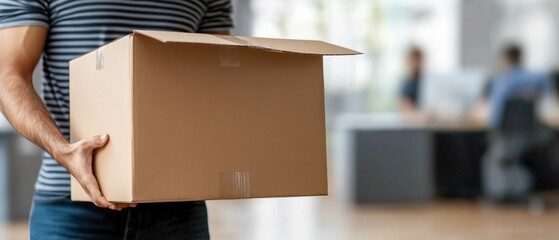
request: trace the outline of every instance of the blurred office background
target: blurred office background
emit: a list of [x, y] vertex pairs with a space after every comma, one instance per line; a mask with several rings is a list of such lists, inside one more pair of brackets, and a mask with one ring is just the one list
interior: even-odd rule
[[[501, 47], [513, 42], [523, 47], [525, 68], [549, 76], [550, 85], [554, 87], [559, 67], [559, 1], [549, 0], [295, 0], [235, 0], [235, 35], [323, 40], [361, 51], [363, 55], [347, 57], [325, 58], [324, 67], [328, 136], [329, 196], [208, 202], [211, 233], [217, 239], [559, 239], [559, 210], [555, 194], [559, 185], [559, 109], [554, 88], [537, 105], [537, 118], [545, 126], [543, 131], [546, 141], [528, 154], [511, 153], [529, 173], [531, 185], [525, 201], [493, 202], [484, 198], [482, 165], [491, 145], [491, 130], [482, 123], [470, 120], [471, 113], [486, 94], [490, 79], [499, 73]], [[40, 162], [40, 150], [16, 134], [4, 119], [0, 119], [0, 239], [27, 239], [27, 219], [34, 183]], [[406, 58], [411, 45], [423, 51], [424, 66], [422, 71], [430, 76], [423, 84], [421, 111], [427, 116], [412, 121], [400, 111], [401, 89], [406, 73]], [[36, 82], [41, 75], [35, 74]]]

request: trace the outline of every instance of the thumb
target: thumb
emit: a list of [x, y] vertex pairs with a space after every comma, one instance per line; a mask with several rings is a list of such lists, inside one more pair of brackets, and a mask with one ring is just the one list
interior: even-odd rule
[[109, 139], [109, 135], [108, 134], [104, 134], [102, 135], [97, 135], [90, 138], [89, 141], [88, 141], [93, 148], [99, 148], [105, 146]]

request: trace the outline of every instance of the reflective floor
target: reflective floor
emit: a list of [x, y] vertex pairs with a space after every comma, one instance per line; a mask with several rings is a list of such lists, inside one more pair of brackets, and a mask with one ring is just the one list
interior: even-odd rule
[[[493, 207], [474, 202], [452, 201], [440, 201], [428, 204], [411, 206], [394, 205], [390, 206], [370, 206], [354, 207], [345, 205], [330, 197], [305, 197], [301, 198], [260, 199], [236, 201], [213, 201], [208, 203], [210, 218], [210, 226], [213, 239], [336, 239], [353, 239], [414, 240], [418, 239], [447, 240], [491, 239], [495, 240], [536, 239], [543, 240], [559, 239], [559, 209], [555, 208], [539, 212], [530, 211], [526, 206]], [[13, 240], [28, 239], [26, 222], [15, 222], [0, 226], [0, 238]]]
[[344, 206], [328, 198], [295, 198], [283, 200], [278, 199], [220, 202], [210, 203], [210, 211], [213, 237], [217, 239], [399, 239], [430, 239], [434, 240], [441, 239], [494, 239], [559, 239], [559, 208], [533, 212], [524, 206], [495, 207], [473, 202], [451, 201], [412, 206], [394, 206], [356, 207]]

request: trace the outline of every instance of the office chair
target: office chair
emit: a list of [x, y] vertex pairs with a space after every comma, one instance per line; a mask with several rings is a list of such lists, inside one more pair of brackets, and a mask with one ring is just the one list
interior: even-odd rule
[[500, 122], [496, 128], [491, 131], [490, 136], [490, 149], [483, 162], [483, 184], [486, 197], [490, 200], [498, 202], [521, 201], [529, 200], [534, 181], [532, 175], [527, 167], [523, 163], [524, 156], [542, 143], [542, 139], [538, 135], [538, 122], [536, 118], [535, 105], [535, 100], [524, 98], [516, 98], [508, 100], [505, 104], [504, 111]]
[[531, 99], [518, 98], [514, 98], [506, 101], [502, 118], [495, 131], [495, 135], [502, 137], [504, 141], [507, 141], [509, 148], [506, 155], [507, 159], [512, 162], [516, 162], [524, 154], [538, 144], [538, 122], [535, 109], [535, 100]]

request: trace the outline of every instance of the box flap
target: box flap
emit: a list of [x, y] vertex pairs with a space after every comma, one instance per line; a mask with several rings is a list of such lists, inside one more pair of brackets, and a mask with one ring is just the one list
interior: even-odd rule
[[166, 43], [170, 42], [177, 43], [188, 43], [207, 44], [231, 46], [249, 47], [261, 49], [269, 51], [280, 52], [315, 55], [349, 55], [362, 54], [356, 51], [321, 41], [309, 40], [280, 39], [237, 36], [219, 35], [177, 32], [142, 30], [135, 30], [133, 34], [140, 34], [157, 40]]
[[162, 31], [140, 30], [134, 30], [134, 34], [138, 34], [146, 36], [165, 43], [187, 43], [210, 44], [216, 45], [239, 46], [243, 46], [243, 44], [233, 42], [220, 38], [219, 38], [214, 35], [207, 34], [189, 33], [178, 32]]
[[234, 37], [242, 40], [247, 42], [249, 46], [259, 47], [277, 51], [292, 53], [306, 54], [317, 55], [353, 55], [360, 54], [362, 53], [353, 50], [332, 44], [321, 41], [311, 40], [278, 39], [269, 38], [247, 37]]

